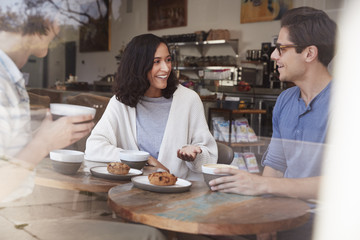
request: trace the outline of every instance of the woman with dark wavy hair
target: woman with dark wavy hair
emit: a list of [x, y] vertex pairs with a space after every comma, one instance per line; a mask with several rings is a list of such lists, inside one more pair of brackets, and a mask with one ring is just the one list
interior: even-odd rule
[[169, 49], [165, 41], [161, 38], [152, 34], [144, 34], [135, 37], [129, 42], [123, 53], [117, 73], [114, 87], [115, 95], [111, 99], [102, 117], [87, 140], [86, 151], [86, 158], [108, 161], [120, 161], [120, 151], [127, 150], [142, 150], [150, 153], [149, 164], [168, 171], [181, 178], [192, 180], [202, 180], [201, 165], [205, 163], [215, 163], [217, 159], [217, 150], [216, 143], [209, 130], [206, 122], [202, 103], [197, 93], [178, 84], [177, 80], [171, 68], [172, 60]]
[[[128, 45], [127, 49], [132, 51], [124, 51], [122, 58], [124, 59], [119, 66], [116, 77], [114, 89], [116, 98], [123, 103], [131, 107], [136, 107], [139, 100], [143, 97], [150, 86], [150, 82], [148, 78], [148, 73], [153, 68], [154, 60], [154, 55], [159, 44], [162, 43], [166, 45], [166, 42], [161, 38], [151, 34], [146, 34], [135, 37]], [[168, 69], [169, 75], [166, 82], [167, 84], [165, 88], [161, 89], [161, 95], [167, 99], [171, 98], [177, 88], [178, 82], [171, 68]], [[165, 61], [171, 65], [171, 57], [169, 53]]]

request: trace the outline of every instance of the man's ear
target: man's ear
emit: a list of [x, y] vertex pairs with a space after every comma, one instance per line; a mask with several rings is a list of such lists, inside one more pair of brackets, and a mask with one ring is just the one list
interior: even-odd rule
[[318, 54], [318, 48], [316, 46], [312, 45], [308, 46], [305, 50], [306, 56], [304, 57], [306, 57], [305, 61], [307, 62], [311, 62], [315, 60], [316, 58], [317, 60]]

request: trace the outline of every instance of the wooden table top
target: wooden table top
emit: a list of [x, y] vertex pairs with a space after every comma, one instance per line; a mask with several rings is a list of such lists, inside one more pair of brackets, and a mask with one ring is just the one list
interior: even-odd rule
[[82, 166], [79, 170], [76, 175], [65, 175], [54, 171], [51, 164], [51, 160], [49, 158], [45, 158], [36, 168], [36, 174], [35, 183], [39, 185], [56, 188], [71, 190], [75, 190], [93, 192], [108, 192], [110, 188], [122, 184], [129, 183], [130, 181], [111, 180], [100, 178], [94, 177], [91, 173], [83, 171]]
[[195, 234], [218, 235], [231, 235], [254, 234], [286, 230], [294, 228], [305, 223], [310, 218], [309, 207], [304, 201], [291, 198], [242, 196], [242, 195], [214, 192], [210, 191], [205, 182], [194, 182], [189, 192], [179, 193], [159, 193], [142, 190], [135, 187], [130, 183], [121, 185], [111, 188], [108, 194], [108, 204], [117, 215], [127, 220], [148, 225], [167, 230]]

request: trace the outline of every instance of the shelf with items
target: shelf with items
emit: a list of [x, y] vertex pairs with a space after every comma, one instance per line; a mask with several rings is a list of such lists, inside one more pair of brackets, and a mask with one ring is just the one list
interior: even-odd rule
[[[260, 161], [263, 151], [263, 147], [269, 145], [268, 139], [260, 137], [261, 129], [261, 124], [258, 125], [258, 134], [257, 136], [251, 126], [254, 125], [252, 120], [249, 123], [247, 115], [250, 115], [250, 118], [253, 119], [253, 115], [258, 115], [260, 124], [261, 120], [261, 116], [267, 113], [267, 111], [263, 109], [248, 109], [246, 108], [242, 109], [210, 108], [208, 111], [208, 119], [209, 129], [213, 128], [214, 137], [218, 143], [220, 142], [229, 146], [234, 149], [234, 158], [232, 164], [236, 166], [240, 169], [245, 170], [251, 173], [261, 173], [262, 170]], [[225, 106], [235, 108], [235, 104]], [[227, 115], [227, 117], [223, 119], [223, 115]], [[257, 152], [253, 150], [257, 148]], [[236, 102], [235, 100], [230, 102]]]
[[195, 73], [199, 80], [204, 81], [219, 81], [219, 85], [224, 86], [233, 86], [237, 84], [237, 81], [238, 71], [237, 67], [225, 66], [209, 66], [207, 67], [174, 67], [174, 69], [183, 72], [189, 71]]
[[205, 47], [211, 46], [214, 45], [229, 45], [237, 55], [238, 51], [238, 40], [236, 39], [232, 39], [230, 40], [214, 40], [204, 41], [184, 42], [175, 42], [169, 43], [167, 44], [171, 47], [175, 47], [190, 46], [196, 46], [202, 56], [206, 55]]
[[[235, 148], [238, 147], [249, 147], [260, 146], [264, 146], [266, 145], [266, 141], [259, 139], [258, 141], [254, 142], [244, 142], [234, 143], [230, 143], [230, 146]], [[219, 141], [218, 140], [216, 141], [224, 144], [229, 145], [229, 142]]]
[[231, 66], [213, 66], [197, 67], [188, 67], [180, 66], [178, 67], [174, 67], [175, 70], [182, 70], [197, 71], [214, 70], [219, 70], [228, 69], [232, 70], [236, 68], [237, 67]]
[[230, 114], [266, 114], [266, 110], [260, 109], [235, 109], [233, 110], [221, 108], [211, 108], [212, 112], [222, 112]]
[[257, 114], [259, 117], [258, 134], [262, 133], [261, 132], [261, 115], [267, 113], [267, 111], [262, 109], [234, 109], [214, 108], [210, 108], [208, 112], [208, 125], [210, 130], [212, 127], [212, 118], [213, 113], [218, 113], [225, 114], [227, 115], [229, 120], [228, 135], [228, 142], [223, 142], [226, 144], [233, 147], [243, 147], [260, 146], [264, 146], [266, 142], [262, 141], [258, 136], [257, 141], [243, 142], [233, 142], [231, 141], [232, 137], [232, 128], [234, 119], [234, 115], [236, 115]]
[[[238, 40], [210, 40], [208, 41], [182, 42], [175, 42], [169, 43], [171, 53], [174, 59], [173, 68], [176, 72], [178, 77], [183, 73], [188, 74], [196, 73], [197, 80], [220, 80], [220, 85], [233, 86], [237, 84], [238, 76], [238, 54], [237, 56], [238, 48]], [[231, 47], [232, 51], [231, 55], [211, 56], [206, 56], [208, 49], [216, 45], [220, 46], [222, 45]], [[187, 55], [182, 53], [182, 49], [185, 47], [191, 47], [190, 54]], [[193, 56], [194, 52], [192, 46], [200, 52], [200, 56]]]

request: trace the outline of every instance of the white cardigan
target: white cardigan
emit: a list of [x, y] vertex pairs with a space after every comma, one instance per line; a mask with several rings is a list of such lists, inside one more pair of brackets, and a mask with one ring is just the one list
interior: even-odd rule
[[[163, 138], [160, 148], [158, 160], [169, 169], [171, 173], [180, 178], [197, 181], [203, 180], [201, 172], [201, 165], [205, 163], [217, 163], [217, 148], [216, 143], [208, 128], [204, 113], [203, 105], [197, 93], [180, 85], [174, 93], [168, 119]], [[85, 153], [87, 159], [99, 161], [120, 161], [119, 153], [123, 150], [138, 150], [136, 128], [136, 109], [128, 106], [120, 102], [113, 96], [110, 100], [108, 105], [102, 117], [95, 127], [87, 140]], [[187, 162], [182, 160], [177, 157], [177, 150], [186, 145], [196, 145], [201, 147], [202, 153], [198, 154], [194, 162]]]

